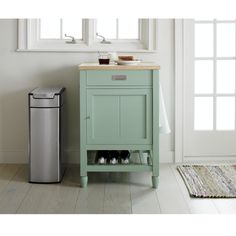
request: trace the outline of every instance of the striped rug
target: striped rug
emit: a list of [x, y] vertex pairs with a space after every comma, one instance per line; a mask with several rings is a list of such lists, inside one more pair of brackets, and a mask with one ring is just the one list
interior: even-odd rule
[[181, 175], [188, 189], [189, 193], [191, 197], [204, 198], [232, 198], [236, 197], [236, 165], [184, 165], [182, 166], [178, 166], [177, 169]]

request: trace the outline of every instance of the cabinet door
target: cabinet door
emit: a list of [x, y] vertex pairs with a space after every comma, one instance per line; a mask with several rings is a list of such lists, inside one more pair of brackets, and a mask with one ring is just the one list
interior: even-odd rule
[[151, 89], [87, 89], [87, 143], [90, 144], [152, 144], [152, 138], [151, 133], [152, 127], [152, 102], [151, 95], [152, 97]]

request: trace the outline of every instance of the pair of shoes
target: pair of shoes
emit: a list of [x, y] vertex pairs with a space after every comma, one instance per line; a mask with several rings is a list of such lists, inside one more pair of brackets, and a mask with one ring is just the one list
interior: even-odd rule
[[[98, 151], [97, 154], [96, 163], [101, 164], [118, 164], [119, 162], [119, 152], [117, 151]], [[120, 163], [123, 164], [128, 164], [129, 162], [130, 152], [128, 151], [121, 151], [120, 154]]]
[[106, 151], [98, 151], [97, 154], [96, 163], [101, 164], [106, 164], [108, 157], [108, 152]]
[[117, 151], [109, 151], [109, 155], [110, 153], [109, 158], [109, 164], [118, 164], [119, 160], [119, 152]]
[[101, 164], [118, 164], [118, 159], [119, 155], [118, 151], [98, 151], [97, 154], [96, 163]]
[[130, 152], [126, 150], [122, 150], [124, 151], [121, 151], [120, 155], [121, 159], [121, 164], [129, 164], [130, 160]]

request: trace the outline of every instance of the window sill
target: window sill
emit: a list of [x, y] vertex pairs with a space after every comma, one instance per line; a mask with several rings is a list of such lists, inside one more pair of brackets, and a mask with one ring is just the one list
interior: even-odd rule
[[107, 50], [89, 49], [16, 49], [16, 52], [43, 52], [48, 53], [46, 52], [64, 53], [86, 53], [91, 53], [104, 52], [114, 51], [118, 53], [124, 53], [128, 52], [133, 53], [157, 53], [157, 50], [138, 49], [133, 49], [117, 50], [115, 49], [111, 50]]

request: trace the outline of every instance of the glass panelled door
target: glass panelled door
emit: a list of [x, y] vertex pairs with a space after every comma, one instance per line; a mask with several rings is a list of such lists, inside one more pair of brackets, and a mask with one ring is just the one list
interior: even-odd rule
[[235, 48], [236, 41], [235, 37], [236, 33], [236, 20], [221, 21], [219, 20], [201, 21], [187, 20], [184, 26], [185, 36], [185, 55], [186, 61], [185, 65], [184, 94], [184, 157], [210, 156], [214, 157], [219, 156], [236, 156], [235, 108], [236, 90], [235, 75], [236, 65], [235, 54], [236, 46]]

